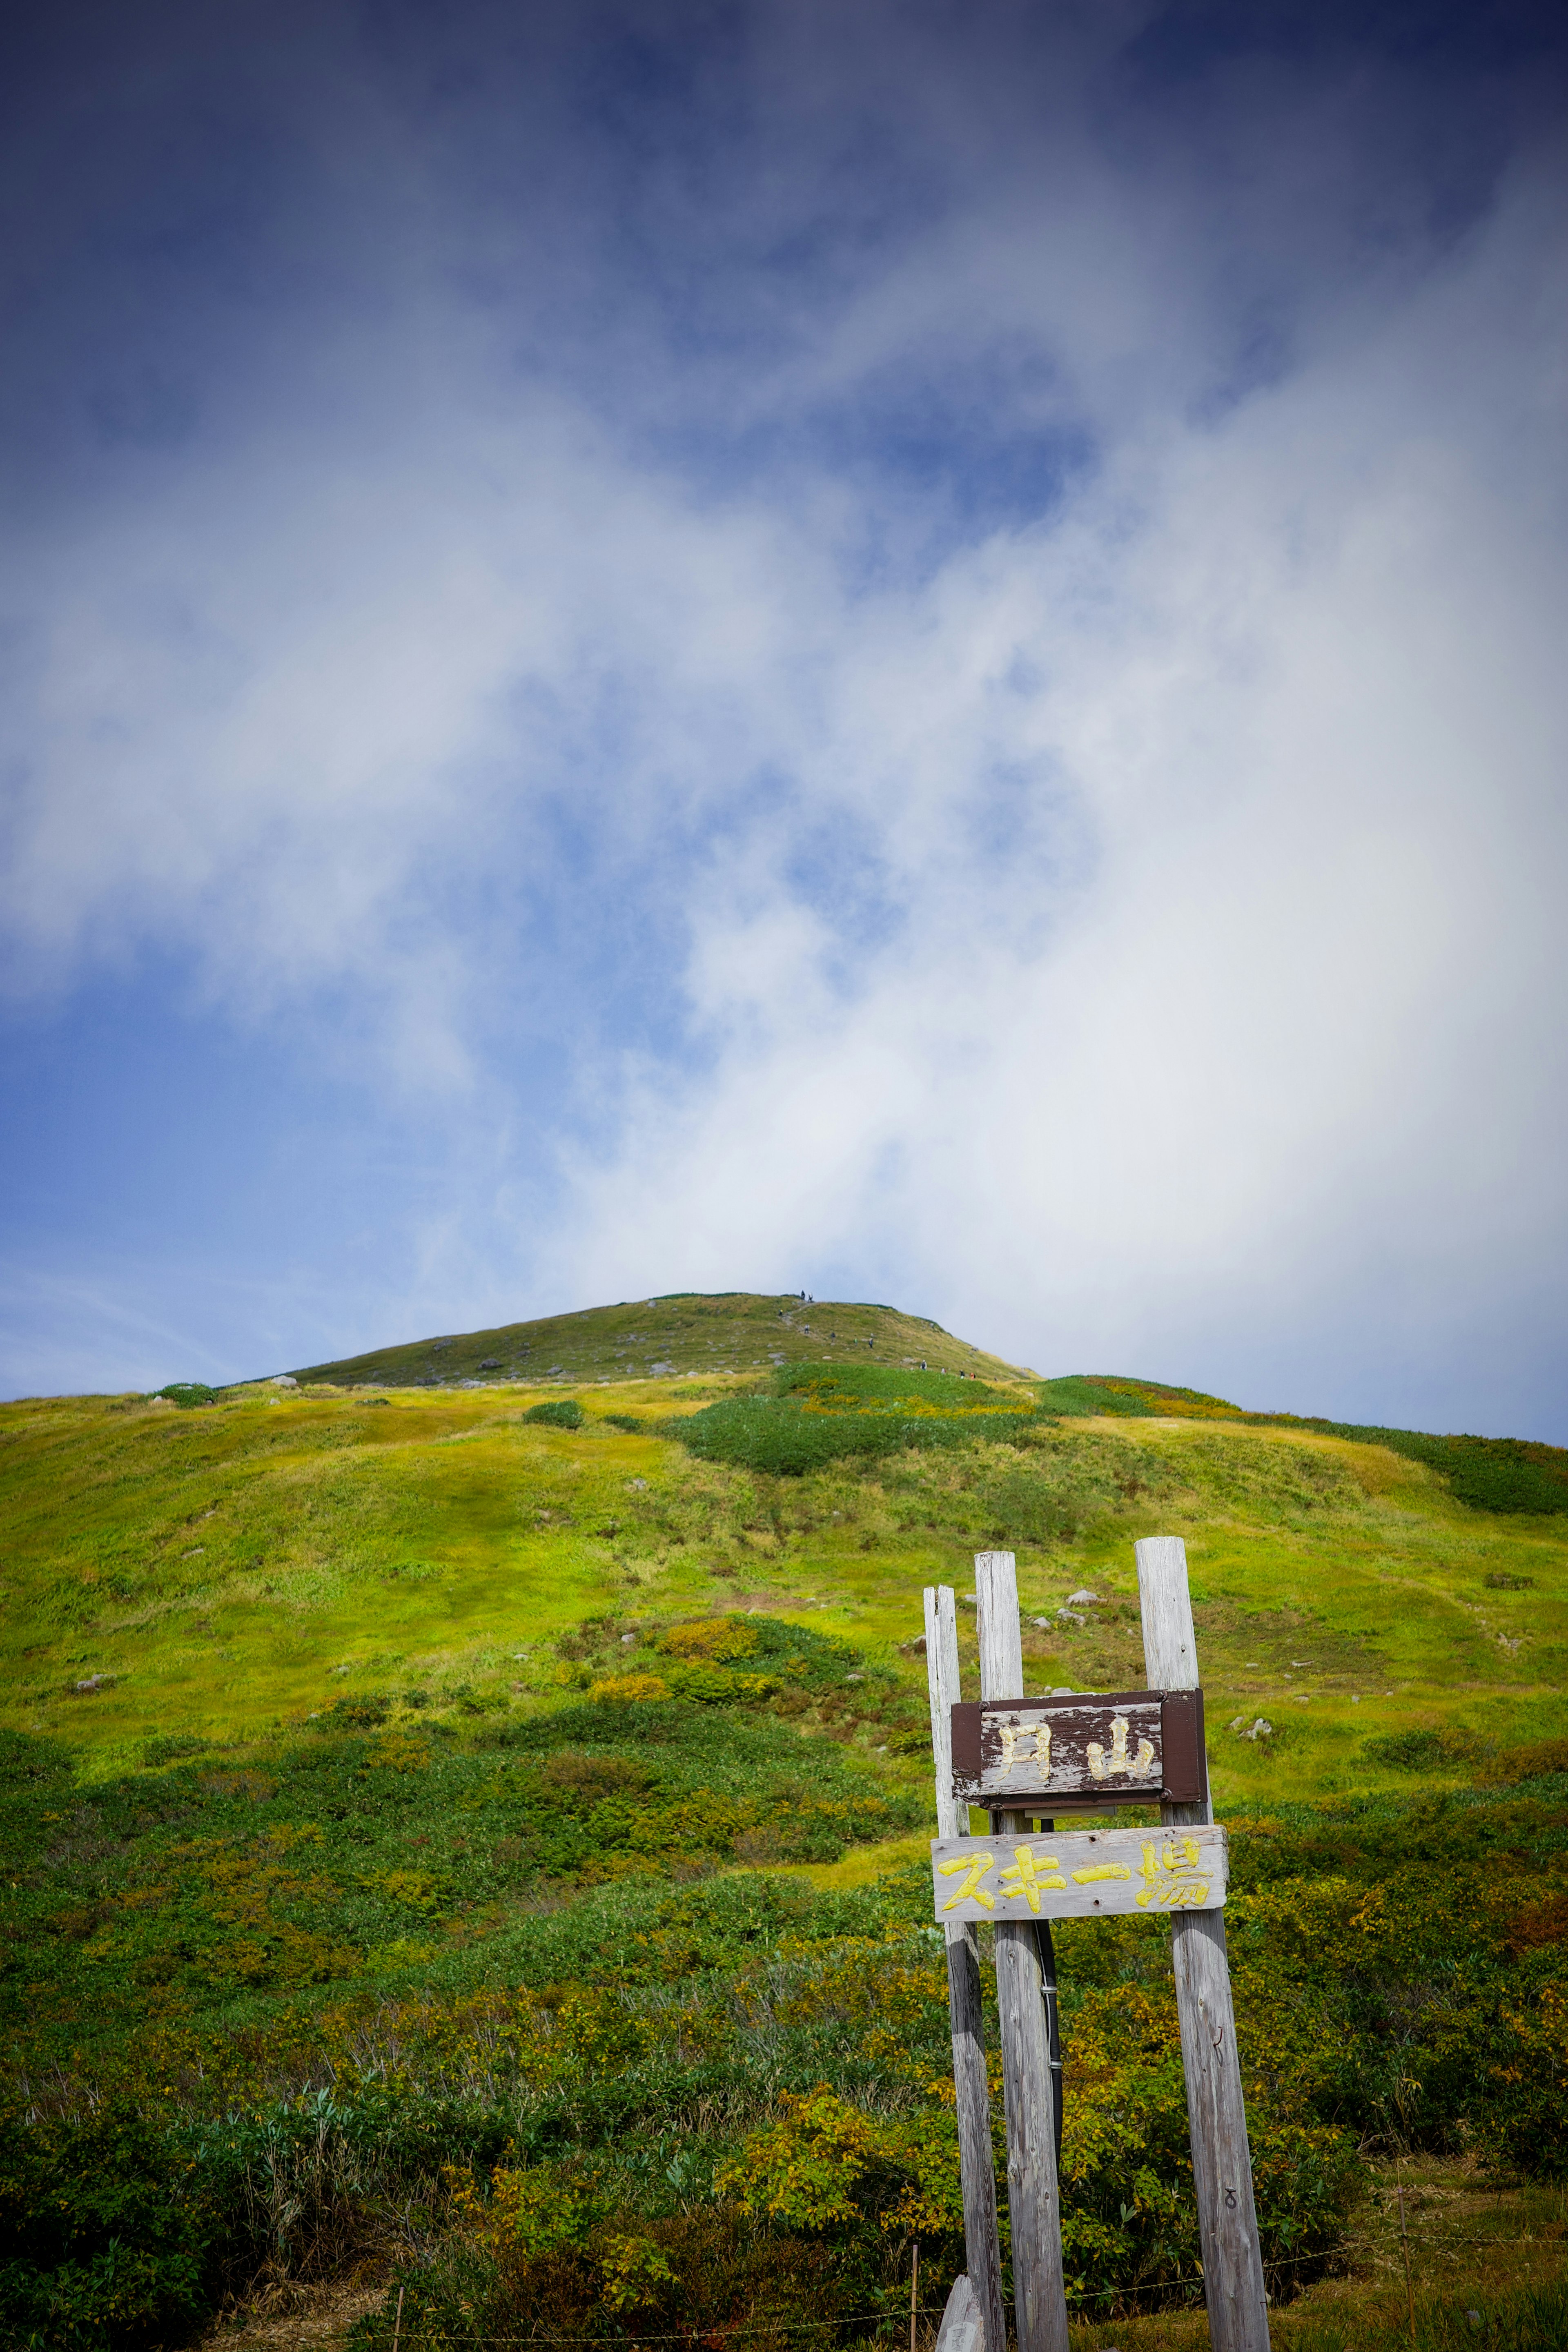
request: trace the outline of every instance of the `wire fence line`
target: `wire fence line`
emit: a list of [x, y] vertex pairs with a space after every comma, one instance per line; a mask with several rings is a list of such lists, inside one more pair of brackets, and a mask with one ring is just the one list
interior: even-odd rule
[[[875, 2324], [904, 2327], [909, 2319], [909, 2305], [901, 2303], [897, 2307], [843, 2315], [837, 2318], [805, 2322], [719, 2321], [664, 2333], [628, 2336], [621, 2340], [630, 2346], [660, 2345], [709, 2346], [747, 2338], [804, 2335]], [[612, 2345], [617, 2340], [600, 2332], [494, 2336], [440, 2330], [436, 2340], [466, 2348], [530, 2346]], [[1366, 2256], [1383, 2251], [1377, 2241], [1363, 2238], [1348, 2239], [1294, 2256], [1264, 2261], [1266, 2277], [1344, 2254]], [[1409, 2231], [1410, 2243], [1430, 2249], [1468, 2246], [1497, 2246], [1504, 2242], [1502, 2236], [1458, 2238]], [[1134, 2295], [1146, 2295], [1205, 2283], [1200, 2271], [1142, 2283], [1130, 2291]], [[1068, 2290], [1065, 2299], [1071, 2305], [1114, 2300], [1114, 2290]], [[405, 2316], [402, 2331], [403, 2343], [413, 2345], [422, 2340], [417, 2316]], [[922, 2304], [915, 2308], [919, 2319], [940, 2317], [942, 2305]]]
[[[844, 2315], [838, 2318], [806, 2322], [714, 2322], [668, 2333], [637, 2336], [624, 2339], [633, 2345], [675, 2344], [698, 2345], [759, 2336], [791, 2336], [875, 2323], [903, 2326], [909, 2317], [909, 2305], [900, 2303], [896, 2307]], [[497, 2336], [442, 2331], [440, 2340], [467, 2347], [603, 2344], [614, 2341], [601, 2333], [543, 2334]], [[1134, 2292], [1142, 2295], [1204, 2283], [1202, 2271], [1142, 2284]], [[1265, 2264], [1266, 2271], [1276, 2272], [1326, 2259], [1349, 2249], [1343, 2244]], [[1106, 2299], [1115, 2291], [1085, 2289], [1067, 2292], [1067, 2302], [1088, 2303]], [[404, 2319], [402, 2332], [404, 2342], [419, 2341], [418, 2315]], [[939, 2316], [944, 2305], [919, 2305], [915, 2315], [921, 2318]]]

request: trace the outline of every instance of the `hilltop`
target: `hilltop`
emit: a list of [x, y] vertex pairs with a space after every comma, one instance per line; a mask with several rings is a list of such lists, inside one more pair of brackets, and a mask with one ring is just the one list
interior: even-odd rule
[[1005, 1379], [1033, 1377], [944, 1331], [936, 1322], [882, 1304], [805, 1301], [798, 1295], [735, 1294], [677, 1293], [505, 1325], [471, 1333], [441, 1335], [295, 1370], [298, 1380], [335, 1385], [449, 1386], [463, 1382], [621, 1381], [645, 1377], [764, 1373], [779, 1363], [851, 1359]]

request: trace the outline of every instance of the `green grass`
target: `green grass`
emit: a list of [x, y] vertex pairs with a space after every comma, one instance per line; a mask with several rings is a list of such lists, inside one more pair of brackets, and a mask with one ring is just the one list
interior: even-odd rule
[[1542, 1516], [1568, 1513], [1568, 1450], [1536, 1442], [1460, 1435], [1439, 1436], [1416, 1432], [1312, 1420], [1297, 1424], [1329, 1434], [1382, 1446], [1437, 1471], [1457, 1500], [1480, 1511]]
[[340, 1385], [453, 1385], [461, 1381], [619, 1381], [632, 1377], [765, 1376], [776, 1364], [831, 1359], [840, 1362], [913, 1369], [924, 1361], [936, 1370], [1016, 1381], [1018, 1370], [954, 1337], [929, 1319], [870, 1303], [802, 1301], [795, 1295], [684, 1293], [412, 1342], [299, 1370], [298, 1379]]
[[[472, 1387], [227, 1391], [211, 1403], [85, 1397], [0, 1406], [7, 2032], [28, 2124], [0, 2187], [0, 2252], [50, 2178], [80, 2182], [54, 2248], [40, 2345], [167, 2341], [220, 2294], [420, 2255], [408, 2344], [451, 2342], [464, 2297], [503, 2336], [531, 2304], [600, 2329], [612, 2238], [781, 2313], [894, 2308], [914, 2215], [935, 2278], [956, 2258], [942, 2105], [946, 2006], [917, 1866], [928, 1805], [920, 1588], [972, 1590], [975, 1549], [1018, 1554], [1029, 1687], [1128, 1688], [1142, 1681], [1133, 1542], [1148, 1532], [1187, 1538], [1218, 1810], [1234, 1824], [1238, 1895], [1230, 1927], [1270, 2247], [1324, 2248], [1357, 2195], [1359, 2148], [1538, 2168], [1555, 2160], [1568, 2091], [1553, 2021], [1568, 1898], [1565, 1677], [1568, 1522], [1466, 1485], [1455, 1458], [1318, 1424], [1277, 1423], [1146, 1381], [1030, 1382], [925, 1327], [910, 1364], [801, 1353], [743, 1374]], [[1147, 2301], [1193, 2259], [1166, 1952], [1157, 1932], [1096, 1923], [1062, 1939], [1081, 2158], [1070, 2201], [1084, 2281]], [[815, 2163], [865, 2131], [865, 2161], [836, 2231], [752, 2216], [714, 2186], [727, 2152], [768, 2131]], [[515, 2163], [582, 2233], [491, 2241], [493, 2173]], [[823, 1454], [776, 1465], [690, 1444], [700, 1427], [821, 1431]], [[755, 1302], [664, 1300], [691, 1357]], [[852, 1310], [768, 1301], [801, 1318], [847, 1331]], [[900, 1434], [883, 1453], [841, 1451], [868, 1423]], [[959, 1610], [966, 1689], [977, 1687], [972, 1611]]]
[[[549, 1703], [559, 1634], [600, 1609], [650, 1622], [739, 1601], [848, 1634], [917, 1686], [918, 1667], [897, 1651], [921, 1631], [920, 1586], [936, 1579], [970, 1590], [972, 1551], [1002, 1544], [1019, 1553], [1032, 1674], [1040, 1686], [1125, 1687], [1140, 1672], [1132, 1544], [1144, 1532], [1184, 1532], [1192, 1563], [1218, 1783], [1227, 1797], [1370, 1789], [1388, 1777], [1363, 1750], [1371, 1735], [1448, 1726], [1508, 1745], [1564, 1730], [1564, 1544], [1560, 1517], [1480, 1512], [1458, 1501], [1438, 1472], [1390, 1449], [1301, 1429], [1173, 1417], [1029, 1422], [1006, 1444], [968, 1426], [956, 1447], [776, 1475], [696, 1458], [668, 1438], [662, 1384], [579, 1392], [586, 1417], [576, 1431], [528, 1421], [537, 1391], [390, 1391], [390, 1404], [337, 1393], [237, 1391], [205, 1410], [90, 1397], [0, 1407], [0, 1508], [5, 1519], [2, 1723], [66, 1740], [87, 1772], [134, 1764], [147, 1738], [254, 1738], [285, 1731], [355, 1688], [424, 1689], [437, 1716], [464, 1684], [523, 1708]], [[1273, 1740], [1239, 1740], [1225, 1727], [1238, 1714], [1276, 1725]], [[1054, 1612], [1082, 1587], [1103, 1596], [1078, 1624]]]
[[1380, 1446], [1437, 1471], [1455, 1498], [1479, 1511], [1546, 1516], [1568, 1513], [1568, 1450], [1538, 1442], [1455, 1434], [1443, 1435], [1375, 1425], [1354, 1424], [1322, 1418], [1252, 1412], [1199, 1391], [1107, 1376], [1071, 1376], [1034, 1383], [1041, 1410], [1061, 1417], [1157, 1417], [1220, 1420], [1301, 1430]]

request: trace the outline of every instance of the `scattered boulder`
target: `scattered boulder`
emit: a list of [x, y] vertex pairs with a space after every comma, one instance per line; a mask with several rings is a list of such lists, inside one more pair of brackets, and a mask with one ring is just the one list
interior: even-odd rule
[[1068, 1595], [1067, 1605], [1075, 1608], [1097, 1604], [1101, 1598], [1096, 1592], [1087, 1590], [1081, 1590]]

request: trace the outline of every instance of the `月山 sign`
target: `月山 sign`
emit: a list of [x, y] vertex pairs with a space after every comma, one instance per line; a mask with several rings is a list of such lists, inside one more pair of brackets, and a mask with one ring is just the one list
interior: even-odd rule
[[1202, 1692], [1143, 1691], [1087, 1699], [1072, 1696], [956, 1704], [950, 1710], [954, 1794], [963, 1801], [999, 1808], [1039, 1798], [1051, 1802], [1030, 1810], [1068, 1810], [1086, 1804], [1189, 1801], [1202, 1797], [1205, 1788]]

